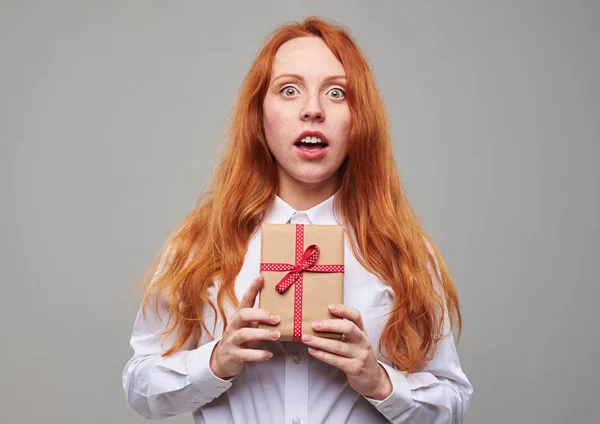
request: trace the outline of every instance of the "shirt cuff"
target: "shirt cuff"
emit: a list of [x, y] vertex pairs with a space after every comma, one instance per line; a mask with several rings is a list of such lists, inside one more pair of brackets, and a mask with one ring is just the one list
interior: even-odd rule
[[392, 392], [384, 400], [377, 400], [364, 396], [380, 413], [390, 421], [394, 418], [401, 414], [413, 405], [413, 401], [411, 392], [406, 375], [402, 372], [380, 361], [377, 362], [385, 369], [392, 383]]
[[228, 380], [222, 379], [216, 376], [210, 368], [210, 361], [211, 355], [216, 345], [221, 340], [219, 338], [190, 351], [187, 360], [187, 367], [191, 383], [201, 392], [204, 402], [209, 401], [219, 396], [232, 386], [235, 377]]

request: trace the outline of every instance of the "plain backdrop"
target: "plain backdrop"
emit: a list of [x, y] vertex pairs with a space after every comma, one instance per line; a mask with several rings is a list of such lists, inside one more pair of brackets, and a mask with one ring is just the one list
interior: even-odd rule
[[[464, 331], [458, 347], [463, 368], [475, 387], [468, 424], [533, 423], [596, 423], [600, 412], [598, 302], [599, 217], [600, 99], [600, 1], [313, 1], [160, 1], [156, 0], [44, 1], [1, 0], [0, 5], [0, 110], [1, 268], [0, 321], [1, 329], [0, 423], [144, 423], [127, 405], [121, 384], [121, 371], [132, 353], [128, 343], [140, 295], [132, 289], [171, 230], [192, 208], [206, 185], [235, 104], [242, 79], [268, 33], [282, 23], [315, 14], [345, 25], [369, 59], [389, 114], [396, 158], [405, 190], [424, 227], [439, 245], [457, 285], [464, 314]], [[191, 414], [166, 420], [172, 423], [193, 423]]]

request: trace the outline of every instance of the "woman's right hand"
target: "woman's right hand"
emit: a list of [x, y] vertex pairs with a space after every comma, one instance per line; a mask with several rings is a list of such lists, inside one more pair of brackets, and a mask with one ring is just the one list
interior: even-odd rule
[[210, 361], [210, 367], [214, 375], [223, 379], [230, 378], [239, 374], [243, 369], [245, 362], [250, 361], [262, 361], [270, 359], [272, 355], [271, 351], [258, 349], [261, 340], [279, 340], [280, 332], [273, 330], [256, 328], [258, 322], [269, 324], [277, 324], [280, 318], [263, 309], [253, 308], [256, 297], [265, 282], [261, 274], [250, 285], [224, 332], [221, 339], [214, 347]]

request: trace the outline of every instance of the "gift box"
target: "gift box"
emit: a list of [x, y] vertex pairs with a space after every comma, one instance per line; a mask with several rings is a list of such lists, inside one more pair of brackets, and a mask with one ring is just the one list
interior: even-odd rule
[[262, 224], [262, 230], [260, 271], [264, 278], [264, 285], [259, 296], [259, 307], [279, 316], [282, 320], [276, 325], [259, 323], [258, 328], [275, 328], [281, 333], [280, 342], [300, 342], [301, 334], [309, 334], [331, 339], [341, 339], [341, 333], [317, 332], [312, 329], [312, 321], [328, 319], [340, 319], [329, 312], [328, 304], [343, 304], [344, 268], [344, 231], [342, 226], [336, 225], [270, 224]]

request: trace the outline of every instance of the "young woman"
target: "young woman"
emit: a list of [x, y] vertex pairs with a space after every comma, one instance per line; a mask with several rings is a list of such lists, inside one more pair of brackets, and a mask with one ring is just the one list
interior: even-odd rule
[[[134, 354], [123, 370], [123, 385], [128, 403], [138, 414], [156, 419], [192, 411], [196, 423], [411, 423], [462, 423], [467, 413], [473, 388], [460, 367], [451, 328], [458, 323], [459, 337], [462, 323], [457, 292], [438, 249], [420, 225], [403, 193], [393, 155], [385, 110], [367, 61], [348, 33], [341, 27], [312, 16], [300, 23], [286, 24], [272, 33], [244, 79], [233, 119], [229, 143], [209, 188], [196, 207], [173, 232], [158, 259], [144, 279], [145, 291], [130, 341]], [[342, 318], [313, 323], [315, 330], [343, 333], [342, 340], [303, 336], [301, 343], [280, 343], [278, 332], [256, 327], [258, 322], [276, 324], [280, 318], [256, 306], [263, 279], [259, 275], [261, 223], [343, 224], [347, 236], [345, 249], [344, 304], [331, 306], [332, 315]]]

